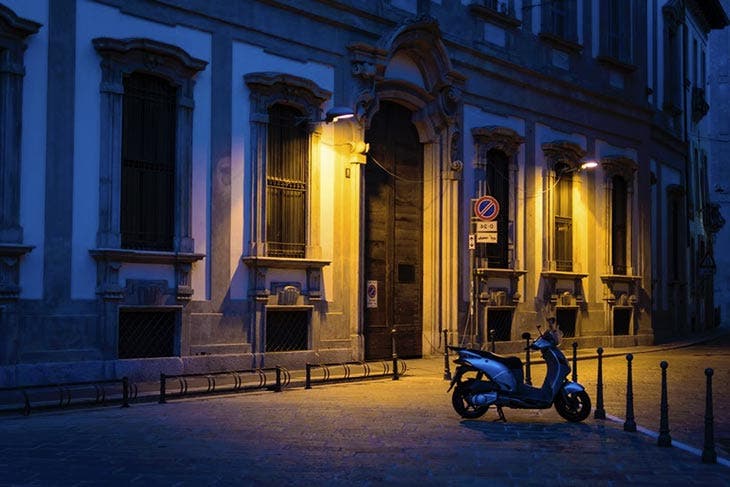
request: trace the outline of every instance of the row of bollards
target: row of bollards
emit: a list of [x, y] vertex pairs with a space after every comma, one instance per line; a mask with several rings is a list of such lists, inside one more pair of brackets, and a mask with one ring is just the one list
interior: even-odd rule
[[[704, 442], [702, 456], [702, 463], [717, 463], [717, 458], [714, 443], [714, 427], [712, 391], [712, 384], [713, 368], [706, 368], [704, 372], [706, 376], [706, 396]], [[660, 364], [661, 372], [661, 388], [659, 433], [657, 444], [661, 447], [672, 447], [672, 442], [669, 426], [668, 411], [667, 376], [668, 363], [663, 360]], [[633, 387], [632, 368], [633, 354], [626, 354], [627, 366], [626, 417], [623, 427], [624, 431], [631, 432], [637, 432], [637, 427], [635, 420], [633, 402]], [[594, 413], [594, 419], [606, 419], [606, 414], [604, 406], [602, 369], [603, 347], [598, 347], [597, 352], [597, 380], [596, 407]], [[524, 332], [521, 337], [526, 340], [525, 353], [525, 383], [532, 386], [531, 369], [530, 346], [531, 337], [530, 333]], [[444, 379], [451, 380], [448, 355], [448, 330], [443, 330], [444, 336]], [[577, 353], [578, 343], [574, 341], [572, 345], [573, 349], [572, 364], [572, 381], [577, 383]], [[493, 353], [494, 351], [494, 330], [489, 331]]]
[[[702, 463], [717, 463], [717, 458], [714, 442], [714, 420], [713, 415], [712, 384], [713, 368], [707, 368], [704, 372], [706, 376], [706, 397], [704, 442], [702, 456]], [[660, 364], [661, 372], [661, 388], [659, 433], [657, 444], [661, 447], [670, 447], [672, 443], [670, 432], [668, 414], [667, 374], [668, 363], [663, 360]], [[633, 387], [632, 368], [633, 354], [626, 354], [627, 367], [626, 412], [626, 417], [623, 427], [624, 431], [631, 432], [637, 431], [637, 426], [635, 421], [633, 405]], [[598, 357], [597, 372], [597, 402], [593, 418], [600, 419], [606, 418], [603, 400], [602, 358], [603, 350], [600, 346], [597, 350]], [[575, 363], [575, 355], [576, 343], [574, 343], [574, 365]]]

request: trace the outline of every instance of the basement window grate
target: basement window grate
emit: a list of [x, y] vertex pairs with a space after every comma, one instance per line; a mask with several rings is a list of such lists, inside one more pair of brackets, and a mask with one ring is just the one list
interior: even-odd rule
[[490, 330], [494, 330], [494, 341], [511, 341], [512, 310], [496, 310], [487, 308], [487, 316], [488, 326]]
[[178, 311], [138, 311], [121, 310], [119, 314], [118, 359], [165, 357], [175, 356], [176, 327]]
[[309, 311], [293, 311], [267, 310], [266, 317], [266, 352], [296, 351], [308, 350], [309, 322]]

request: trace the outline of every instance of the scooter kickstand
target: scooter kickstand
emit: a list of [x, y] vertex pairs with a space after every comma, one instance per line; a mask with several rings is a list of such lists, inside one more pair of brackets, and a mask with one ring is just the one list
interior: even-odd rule
[[506, 422], [506, 419], [503, 412], [502, 406], [496, 406], [497, 411], [499, 416], [498, 421], [500, 420], [504, 422]]

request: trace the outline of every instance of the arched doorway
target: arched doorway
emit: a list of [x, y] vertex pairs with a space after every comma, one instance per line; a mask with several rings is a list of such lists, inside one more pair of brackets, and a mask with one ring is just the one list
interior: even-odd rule
[[392, 355], [391, 330], [395, 330], [397, 352], [400, 357], [420, 357], [422, 353], [421, 338], [423, 327], [423, 149], [410, 110], [394, 102], [382, 101], [366, 133], [366, 141], [371, 145], [365, 173], [364, 252], [364, 277], [368, 288], [376, 287], [377, 295], [366, 302], [364, 314], [365, 359], [370, 360], [388, 358]]

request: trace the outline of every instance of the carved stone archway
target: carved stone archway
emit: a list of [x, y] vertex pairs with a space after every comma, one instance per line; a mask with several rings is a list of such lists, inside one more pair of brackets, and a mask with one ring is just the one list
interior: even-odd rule
[[[462, 107], [461, 93], [466, 78], [452, 68], [437, 21], [429, 16], [420, 16], [404, 22], [374, 45], [360, 43], [349, 45], [354, 81], [352, 99], [363, 136], [379, 106], [379, 102], [386, 100], [401, 104], [413, 112], [413, 121], [424, 149], [424, 201], [430, 201], [431, 205], [424, 205], [424, 229], [423, 244], [424, 266], [423, 301], [423, 352], [429, 353], [434, 345], [439, 342], [441, 328], [455, 328], [458, 321], [458, 291], [459, 287], [458, 264], [459, 185], [461, 167], [461, 129]], [[386, 69], [396, 57], [407, 60], [416, 66], [421, 76], [421, 83], [387, 76]], [[362, 322], [355, 332], [362, 335]]]

